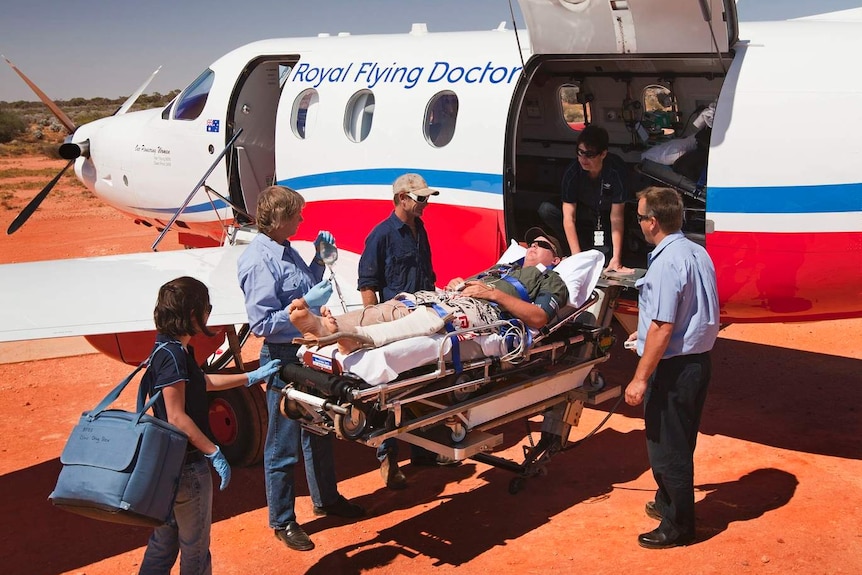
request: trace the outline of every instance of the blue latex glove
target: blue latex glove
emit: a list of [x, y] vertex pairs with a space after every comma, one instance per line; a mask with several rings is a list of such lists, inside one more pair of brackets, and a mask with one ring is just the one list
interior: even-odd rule
[[231, 477], [231, 467], [218, 446], [216, 446], [216, 451], [211, 454], [206, 455], [215, 470], [221, 478], [220, 490], [223, 491], [229, 484]]
[[261, 381], [267, 380], [272, 376], [279, 372], [281, 365], [281, 359], [274, 359], [255, 370], [246, 373], [248, 380], [246, 387], [249, 387]]
[[333, 290], [331, 282], [327, 279], [320, 282], [312, 287], [303, 297], [307, 305], [312, 308], [317, 308], [325, 304], [329, 299], [332, 294]]
[[323, 242], [327, 242], [335, 247], [336, 244], [335, 239], [331, 232], [325, 230], [321, 230], [314, 241], [314, 245], [316, 253], [320, 254], [320, 244]]

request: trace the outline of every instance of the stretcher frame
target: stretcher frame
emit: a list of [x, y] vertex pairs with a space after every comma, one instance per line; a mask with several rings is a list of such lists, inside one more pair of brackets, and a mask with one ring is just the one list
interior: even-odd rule
[[[282, 389], [282, 414], [300, 421], [305, 429], [320, 435], [333, 433], [341, 439], [358, 442], [376, 448], [389, 438], [397, 438], [455, 461], [471, 458], [519, 474], [510, 485], [510, 493], [518, 492], [527, 477], [545, 473], [544, 463], [567, 443], [570, 428], [577, 425], [584, 405], [594, 405], [619, 396], [620, 386], [605, 386], [596, 367], [608, 359], [613, 337], [609, 326], [619, 286], [606, 285], [593, 291], [586, 303], [565, 318], [534, 336], [532, 345], [522, 347], [502, 358], [486, 357], [461, 362], [460, 372], [446, 356], [445, 341], [462, 333], [489, 333], [502, 329], [517, 330], [521, 342], [527, 341], [528, 331], [520, 321], [500, 321], [479, 329], [473, 328], [449, 332], [440, 341], [436, 365], [418, 367], [389, 383], [370, 386], [350, 374], [335, 375], [310, 367], [293, 365], [282, 367], [281, 380], [292, 382]], [[489, 454], [503, 442], [503, 435], [493, 430], [509, 422], [544, 414], [541, 441], [524, 449], [525, 459], [518, 463]], [[577, 321], [585, 311], [596, 321], [581, 323]]]

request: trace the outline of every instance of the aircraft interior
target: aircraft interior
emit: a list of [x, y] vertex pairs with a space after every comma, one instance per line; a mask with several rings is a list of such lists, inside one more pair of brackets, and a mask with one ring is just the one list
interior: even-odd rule
[[560, 190], [564, 172], [576, 158], [576, 143], [579, 132], [587, 122], [606, 128], [609, 135], [609, 153], [619, 156], [627, 165], [630, 199], [626, 206], [623, 265], [644, 268], [650, 246], [644, 241], [636, 217], [636, 192], [651, 185], [667, 186], [679, 191], [687, 207], [683, 231], [692, 239], [703, 244], [705, 235], [706, 173], [712, 117], [730, 62], [713, 56], [690, 56], [671, 58], [634, 57], [623, 59], [617, 57], [577, 59], [550, 56], [528, 71], [529, 79], [515, 95], [507, 138], [512, 144], [505, 151], [506, 192], [505, 197], [506, 226], [510, 237], [516, 237], [534, 225], [542, 225], [536, 212], [543, 201], [560, 203]]

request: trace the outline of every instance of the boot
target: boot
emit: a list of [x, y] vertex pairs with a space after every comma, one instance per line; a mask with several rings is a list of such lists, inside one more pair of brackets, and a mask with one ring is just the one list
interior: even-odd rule
[[400, 490], [406, 488], [407, 486], [406, 478], [399, 468], [398, 462], [388, 455], [381, 461], [380, 472], [385, 484], [389, 489], [396, 490]]

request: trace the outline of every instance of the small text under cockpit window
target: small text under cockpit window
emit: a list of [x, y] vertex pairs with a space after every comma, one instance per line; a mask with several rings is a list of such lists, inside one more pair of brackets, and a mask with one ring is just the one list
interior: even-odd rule
[[180, 120], [195, 120], [201, 115], [214, 80], [214, 72], [208, 68], [193, 82], [186, 88], [178, 98], [175, 106], [173, 118]]

